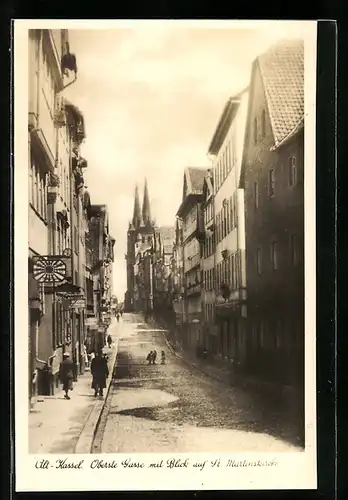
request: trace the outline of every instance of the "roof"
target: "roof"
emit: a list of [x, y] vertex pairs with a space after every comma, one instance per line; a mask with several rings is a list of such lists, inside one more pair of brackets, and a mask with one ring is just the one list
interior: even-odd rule
[[214, 134], [208, 149], [208, 153], [212, 155], [217, 155], [223, 143], [240, 104], [243, 94], [248, 91], [248, 87], [247, 87], [236, 95], [229, 98], [224, 108], [215, 130]]
[[194, 167], [188, 167], [186, 171], [187, 173], [188, 186], [187, 187], [188, 189], [186, 194], [203, 194], [203, 189], [204, 179], [208, 172], [208, 168]]
[[304, 116], [304, 45], [303, 40], [281, 40], [267, 51], [257, 58], [262, 78], [274, 137], [275, 147], [281, 144], [283, 140], [293, 132], [293, 130], [298, 128]]

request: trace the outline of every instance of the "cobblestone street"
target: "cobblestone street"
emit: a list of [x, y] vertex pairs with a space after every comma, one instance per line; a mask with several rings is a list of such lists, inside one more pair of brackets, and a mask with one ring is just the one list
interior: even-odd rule
[[[93, 453], [138, 452], [214, 452], [241, 451], [299, 451], [299, 449], [280, 437], [282, 433], [271, 417], [244, 391], [217, 381], [201, 373], [169, 351], [162, 329], [144, 324], [140, 316], [134, 315], [125, 315], [121, 328], [117, 360], [114, 372], [114, 378], [100, 422], [93, 447]], [[158, 354], [156, 365], [149, 365], [146, 360], [147, 353], [155, 348]], [[166, 363], [161, 366], [160, 355], [162, 348], [166, 354]]]

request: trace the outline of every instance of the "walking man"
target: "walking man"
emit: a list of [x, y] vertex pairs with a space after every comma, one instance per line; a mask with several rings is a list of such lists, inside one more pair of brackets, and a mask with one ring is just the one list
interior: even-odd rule
[[107, 339], [108, 347], [111, 348], [112, 344], [112, 338], [110, 334], [109, 333]]
[[151, 364], [153, 357], [153, 351], [150, 351], [147, 356], [146, 360], [147, 360], [149, 365]]
[[65, 396], [64, 394], [65, 399], [70, 400], [70, 396], [68, 394], [69, 390], [73, 390], [74, 370], [74, 365], [69, 353], [65, 352], [63, 355], [63, 360], [60, 364], [59, 375], [60, 380], [63, 385], [63, 389], [65, 392]]
[[103, 396], [103, 391], [106, 386], [106, 379], [109, 374], [108, 366], [107, 365], [107, 361], [99, 351], [94, 358], [91, 363], [91, 371], [93, 379], [92, 380], [92, 387], [95, 391], [94, 396], [97, 397], [99, 392], [99, 396]]
[[165, 364], [165, 358], [166, 358], [164, 350], [162, 350], [161, 353], [161, 364]]

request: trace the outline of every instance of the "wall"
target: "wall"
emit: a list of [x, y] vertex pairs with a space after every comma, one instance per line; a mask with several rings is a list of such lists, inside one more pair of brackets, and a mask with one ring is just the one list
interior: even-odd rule
[[197, 224], [197, 206], [195, 202], [192, 207], [189, 209], [188, 213], [184, 216], [183, 229], [183, 241], [185, 242], [186, 238], [187, 240], [191, 234], [196, 230]]
[[[277, 373], [277, 380], [293, 380], [301, 378], [303, 371], [304, 299], [304, 270], [303, 247], [304, 222], [303, 177], [303, 131], [285, 145], [274, 152], [269, 150], [273, 143], [273, 137], [258, 66], [256, 67], [254, 84], [252, 88], [250, 122], [247, 129], [245, 155], [245, 198], [248, 308], [248, 326], [250, 339], [249, 352], [260, 361], [255, 366], [267, 376], [272, 376], [267, 372]], [[255, 117], [259, 118], [263, 109], [266, 109], [266, 126], [264, 136], [258, 135], [256, 144], [254, 140], [253, 126]], [[289, 185], [288, 159], [293, 154], [296, 158], [297, 181], [294, 187]], [[291, 237], [295, 233], [297, 237], [296, 245], [297, 257], [296, 265], [292, 261]], [[269, 178], [271, 168], [274, 173], [274, 194], [270, 192]], [[276, 241], [276, 267], [272, 258], [272, 245]], [[257, 185], [258, 195], [254, 196]], [[254, 364], [250, 358], [250, 365]]]

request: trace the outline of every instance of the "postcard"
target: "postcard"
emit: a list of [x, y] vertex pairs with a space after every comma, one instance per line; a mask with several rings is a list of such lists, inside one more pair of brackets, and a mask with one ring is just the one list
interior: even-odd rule
[[236, 490], [316, 489], [316, 222], [315, 218], [316, 78], [316, 21], [94, 20], [14, 20], [15, 264], [15, 413], [16, 491]]

